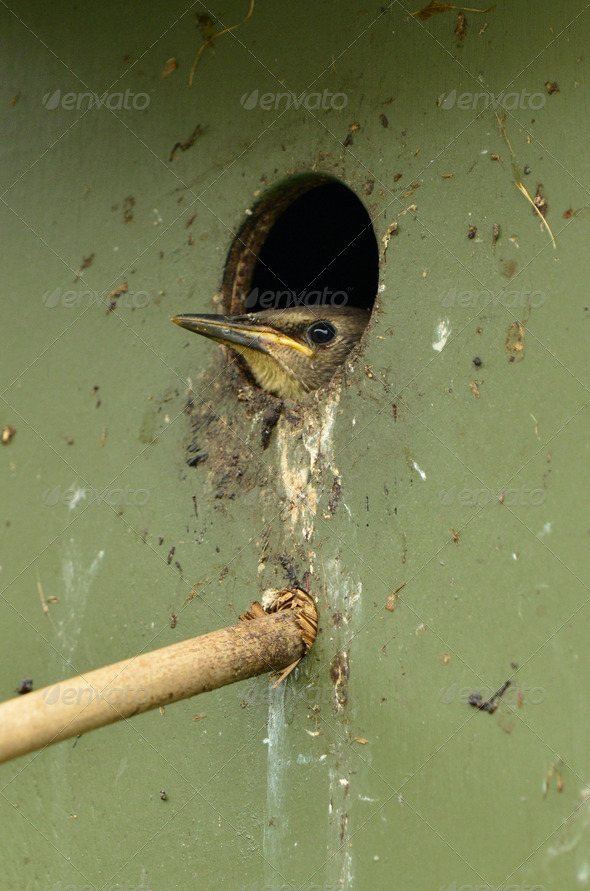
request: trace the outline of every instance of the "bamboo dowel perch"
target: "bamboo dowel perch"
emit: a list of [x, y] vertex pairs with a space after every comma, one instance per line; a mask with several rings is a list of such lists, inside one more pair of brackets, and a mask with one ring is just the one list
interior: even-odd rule
[[294, 591], [270, 592], [271, 602], [265, 611], [259, 603], [253, 603], [249, 611], [239, 618], [247, 621], [94, 670], [13, 699], [0, 704], [0, 763], [86, 732], [170, 703], [268, 672], [282, 672], [281, 681], [311, 648], [317, 631], [317, 613], [312, 598], [298, 589]]

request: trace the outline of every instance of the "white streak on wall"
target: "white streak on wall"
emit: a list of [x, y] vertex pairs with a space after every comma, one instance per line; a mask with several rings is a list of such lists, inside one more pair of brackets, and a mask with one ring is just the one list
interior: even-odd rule
[[104, 556], [104, 551], [100, 550], [89, 567], [85, 569], [80, 558], [77, 553], [72, 539], [70, 539], [62, 566], [63, 592], [62, 598], [65, 609], [65, 618], [61, 618], [57, 623], [58, 643], [63, 657], [70, 661], [78, 644], [83, 627], [83, 623], [90, 587]]
[[[286, 525], [285, 540], [292, 536], [294, 542], [313, 541], [316, 528], [318, 499], [340, 474], [334, 464], [333, 436], [339, 400], [337, 393], [309, 411], [307, 424], [300, 437], [294, 437], [288, 425], [281, 425], [278, 431], [279, 467], [287, 504], [284, 514]], [[273, 887], [283, 883], [282, 875], [289, 881], [289, 864], [298, 839], [293, 836], [293, 825], [288, 821], [294, 780], [299, 781], [300, 772], [308, 770], [307, 755], [291, 756], [294, 746], [293, 725], [286, 723], [284, 711], [286, 685], [282, 684], [270, 693], [268, 724], [267, 809], [264, 830], [263, 850], [265, 861], [265, 881]], [[341, 832], [347, 833], [349, 798], [349, 779], [343, 779], [343, 764], [347, 764], [348, 748], [335, 736], [328, 757], [318, 744], [317, 759], [328, 766], [325, 792], [328, 821], [321, 820], [321, 829], [326, 841], [326, 878], [336, 887], [352, 888], [354, 884], [353, 850], [341, 842]], [[326, 595], [331, 607], [341, 611], [347, 618], [356, 611], [360, 600], [361, 584], [359, 579], [343, 572], [334, 552], [340, 550], [339, 542], [335, 538], [333, 555], [321, 558], [310, 548], [308, 555], [310, 569], [316, 568], [326, 577]], [[330, 690], [331, 680], [326, 669], [321, 682]]]
[[289, 765], [289, 742], [287, 738], [288, 726], [285, 719], [285, 683], [269, 690], [269, 709], [266, 741], [268, 746], [267, 769], [267, 810], [264, 822], [263, 852], [265, 863], [264, 871], [265, 883], [272, 887], [279, 884], [277, 870], [284, 875], [285, 871], [283, 861], [287, 850], [291, 847], [292, 841], [289, 837], [289, 827], [287, 823], [287, 812], [284, 806], [284, 789], [286, 769]]
[[[81, 665], [73, 657], [82, 636], [85, 614], [91, 585], [97, 573], [104, 556], [104, 550], [99, 550], [90, 565], [85, 567], [72, 538], [67, 544], [62, 564], [62, 580], [63, 588], [60, 598], [63, 616], [57, 623], [57, 645], [62, 655], [70, 665], [69, 669], [60, 658], [59, 676], [69, 677], [87, 668], [87, 664]], [[50, 802], [49, 825], [54, 827], [53, 836], [58, 839], [59, 835], [56, 827], [60, 826], [71, 807], [72, 797], [69, 768], [72, 755], [72, 741], [59, 744], [52, 751], [50, 776], [50, 792], [46, 799]]]

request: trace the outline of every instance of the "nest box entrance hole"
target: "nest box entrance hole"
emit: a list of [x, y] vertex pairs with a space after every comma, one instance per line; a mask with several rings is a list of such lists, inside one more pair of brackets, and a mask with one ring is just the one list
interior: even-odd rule
[[311, 173], [297, 175], [269, 190], [252, 210], [232, 244], [225, 269], [222, 290], [223, 311], [234, 315], [299, 305], [354, 306], [372, 310], [377, 293], [379, 273], [379, 254], [377, 240], [368, 211], [354, 191], [332, 176]]

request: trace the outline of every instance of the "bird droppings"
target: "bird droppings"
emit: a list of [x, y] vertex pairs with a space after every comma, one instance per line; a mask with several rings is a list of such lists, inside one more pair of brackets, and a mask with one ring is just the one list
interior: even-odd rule
[[435, 328], [435, 333], [434, 335], [435, 339], [432, 344], [433, 349], [438, 352], [442, 351], [447, 342], [452, 330], [449, 319], [443, 319], [438, 322]]
[[335, 710], [340, 711], [347, 705], [348, 699], [348, 685], [350, 674], [349, 656], [347, 652], [341, 651], [335, 655], [331, 663], [330, 670], [330, 677], [334, 688]]
[[76, 488], [72, 487], [69, 492], [68, 495], [67, 505], [70, 510], [74, 510], [78, 505], [86, 496], [87, 493], [85, 488]]
[[421, 469], [415, 460], [410, 460], [409, 463], [410, 467], [414, 469], [419, 475], [423, 481], [426, 481], [427, 477], [426, 473]]
[[335, 513], [337, 505], [341, 495], [342, 489], [341, 483], [339, 479], [335, 477], [332, 485], [330, 497], [328, 504], [328, 509], [332, 515]]
[[261, 446], [264, 451], [268, 446], [272, 432], [280, 417], [282, 407], [282, 403], [278, 403], [278, 404], [270, 406], [264, 410], [262, 417]]
[[520, 361], [524, 358], [525, 338], [525, 328], [520, 322], [514, 321], [509, 325], [506, 337], [505, 348], [509, 355], [509, 361], [513, 362], [518, 359]]

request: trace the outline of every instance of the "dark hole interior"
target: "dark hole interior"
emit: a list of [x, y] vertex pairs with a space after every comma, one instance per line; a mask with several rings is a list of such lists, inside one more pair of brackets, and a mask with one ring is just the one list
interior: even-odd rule
[[252, 313], [267, 308], [282, 308], [295, 305], [350, 305], [372, 309], [377, 292], [379, 265], [378, 245], [368, 212], [352, 190], [338, 182], [313, 187], [294, 201], [279, 218], [270, 231], [259, 254], [245, 308]]

